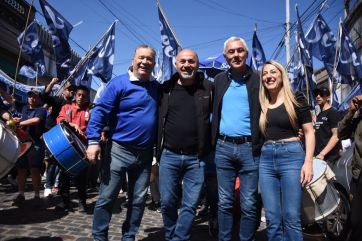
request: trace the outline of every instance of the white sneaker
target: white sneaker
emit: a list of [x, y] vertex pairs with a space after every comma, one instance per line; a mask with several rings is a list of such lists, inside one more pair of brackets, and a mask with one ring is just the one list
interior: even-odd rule
[[46, 188], [45, 190], [44, 188], [44, 197], [47, 197], [52, 194], [52, 192], [50, 188]]

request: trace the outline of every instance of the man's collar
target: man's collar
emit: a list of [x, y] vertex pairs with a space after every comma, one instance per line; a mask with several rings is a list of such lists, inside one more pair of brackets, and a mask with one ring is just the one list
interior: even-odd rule
[[[130, 77], [129, 78], [129, 79], [131, 82], [138, 81], [142, 81], [140, 80], [136, 77], [132, 71], [128, 70], [128, 73]], [[151, 74], [149, 81], [154, 81], [155, 79]]]
[[[246, 80], [250, 75], [252, 71], [250, 67], [247, 64], [244, 72], [241, 77], [241, 79], [242, 79]], [[231, 72], [231, 68], [230, 67], [227, 71], [227, 75], [230, 80], [232, 79], [236, 80], [235, 79], [232, 74]]]

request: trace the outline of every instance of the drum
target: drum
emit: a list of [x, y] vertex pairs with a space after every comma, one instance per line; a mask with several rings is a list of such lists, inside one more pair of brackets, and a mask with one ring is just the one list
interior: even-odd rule
[[90, 164], [88, 162], [86, 159], [86, 147], [78, 137], [70, 126], [66, 122], [62, 122], [51, 129], [47, 132], [43, 134], [43, 139], [47, 148], [52, 155], [63, 169], [67, 172], [73, 175], [76, 175]]
[[20, 152], [20, 143], [16, 135], [6, 126], [4, 122], [0, 121], [0, 175], [0, 179], [2, 178], [12, 169], [16, 162], [18, 158], [18, 156]]
[[302, 219], [304, 224], [311, 224], [324, 218], [333, 212], [337, 208], [340, 201], [340, 198], [336, 189], [333, 184], [334, 179], [335, 181], [335, 176], [333, 172], [329, 167], [326, 162], [318, 159], [313, 159], [313, 178], [311, 182], [304, 188], [303, 193], [303, 198]]
[[33, 141], [31, 137], [22, 129], [21, 128], [17, 128], [15, 131], [15, 133], [18, 138], [20, 142], [20, 148], [18, 158], [19, 158], [25, 154], [31, 147], [33, 143]]

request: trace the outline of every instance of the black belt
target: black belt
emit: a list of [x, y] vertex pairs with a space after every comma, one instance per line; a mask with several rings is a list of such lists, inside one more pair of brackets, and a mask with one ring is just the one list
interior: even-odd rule
[[193, 147], [183, 148], [174, 148], [166, 146], [165, 147], [165, 148], [171, 151], [180, 155], [194, 155], [198, 153], [198, 149]]
[[241, 136], [235, 137], [227, 136], [220, 134], [219, 137], [219, 139], [224, 141], [229, 142], [236, 144], [242, 144], [247, 142], [251, 142], [251, 136]]

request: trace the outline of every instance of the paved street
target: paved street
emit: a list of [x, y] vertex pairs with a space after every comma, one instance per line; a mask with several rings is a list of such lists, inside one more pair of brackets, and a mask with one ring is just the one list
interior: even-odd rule
[[[16, 194], [15, 190], [5, 179], [0, 182], [0, 240], [13, 241], [68, 241], [72, 240], [81, 241], [91, 241], [92, 211], [97, 198], [97, 192], [92, 192], [88, 193], [88, 203], [91, 211], [85, 214], [78, 211], [74, 189], [72, 189], [73, 203], [73, 211], [67, 213], [54, 211], [55, 205], [60, 201], [59, 197], [55, 197], [48, 200], [43, 200], [41, 208], [36, 206], [32, 200], [32, 192], [26, 192], [26, 201], [24, 207], [19, 208], [12, 206], [12, 200]], [[146, 208], [137, 239], [140, 241], [160, 241], [164, 240], [163, 235], [161, 214]], [[125, 194], [120, 194], [116, 204], [114, 210], [109, 233], [109, 240], [120, 240], [121, 234], [121, 225], [125, 217], [126, 210], [120, 208], [120, 204], [125, 198]], [[209, 237], [207, 222], [206, 218], [199, 218], [198, 216], [193, 227], [191, 241], [217, 240]], [[266, 241], [265, 224], [261, 222], [261, 226], [257, 233], [257, 241]], [[319, 237], [313, 238], [309, 237], [305, 237], [306, 241], [326, 240]], [[28, 184], [28, 191], [30, 187]]]

